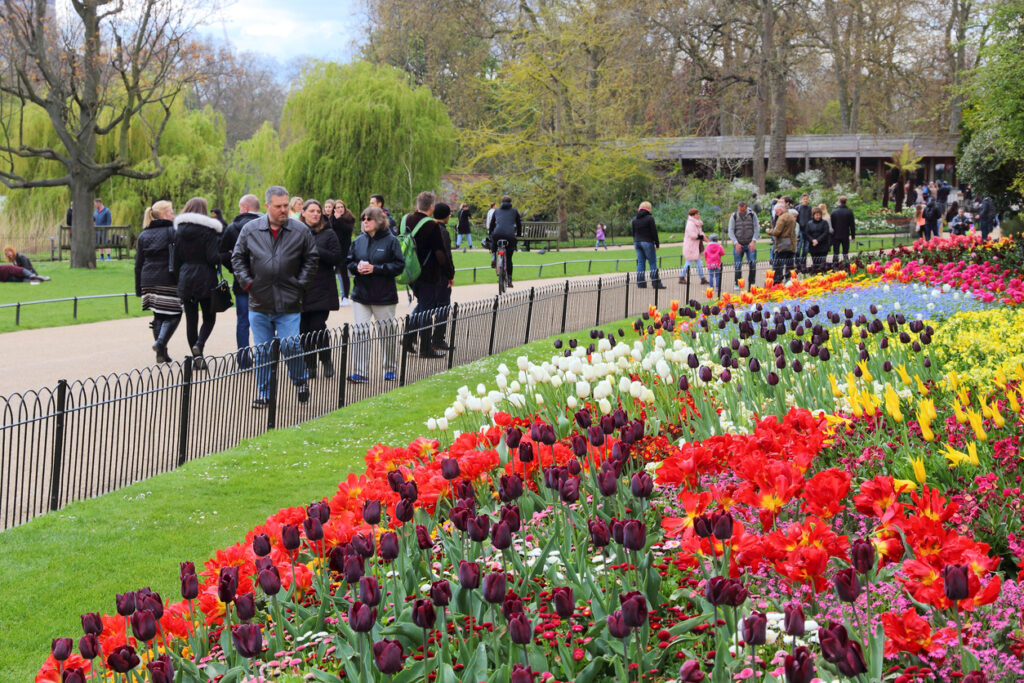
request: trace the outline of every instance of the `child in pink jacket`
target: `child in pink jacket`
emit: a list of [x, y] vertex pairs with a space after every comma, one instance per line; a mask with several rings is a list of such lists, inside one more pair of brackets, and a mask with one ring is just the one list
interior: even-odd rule
[[709, 237], [709, 242], [705, 249], [705, 260], [709, 271], [710, 281], [710, 286], [718, 291], [721, 285], [722, 262], [722, 258], [724, 254], [724, 249], [719, 243], [717, 234], [712, 233]]

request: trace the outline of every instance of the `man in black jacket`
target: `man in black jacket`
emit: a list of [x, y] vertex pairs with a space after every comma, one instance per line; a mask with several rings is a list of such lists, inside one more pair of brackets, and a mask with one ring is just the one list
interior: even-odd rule
[[507, 242], [505, 253], [505, 259], [508, 287], [512, 289], [513, 257], [517, 244], [517, 238], [522, 235], [522, 221], [520, 213], [512, 205], [512, 198], [506, 194], [501, 200], [500, 206], [492, 211], [488, 220], [488, 234], [490, 238], [492, 255], [496, 253], [499, 239]]
[[939, 222], [942, 217], [942, 212], [938, 207], [933, 198], [928, 200], [927, 204], [923, 211], [922, 216], [925, 221], [923, 229], [923, 239], [928, 240], [938, 236], [939, 226]]
[[454, 271], [450, 251], [445, 242], [441, 227], [431, 218], [434, 208], [435, 196], [432, 192], [424, 191], [419, 194], [416, 201], [416, 211], [404, 217], [400, 225], [400, 233], [415, 232], [414, 240], [421, 270], [419, 278], [410, 285], [418, 304], [411, 313], [410, 323], [411, 329], [406, 333], [403, 342], [406, 351], [415, 352], [415, 337], [418, 330], [420, 340], [419, 355], [424, 358], [441, 358], [446, 356], [433, 348], [433, 317], [437, 310], [444, 306], [454, 278]]
[[833, 232], [832, 236], [833, 254], [833, 264], [838, 263], [840, 251], [842, 252], [842, 259], [845, 263], [848, 257], [850, 242], [855, 241], [856, 233], [854, 212], [847, 205], [847, 196], [839, 196], [838, 205], [829, 216]]
[[646, 288], [645, 273], [645, 263], [650, 272], [652, 287], [656, 289], [666, 289], [659, 277], [656, 251], [660, 246], [660, 241], [656, 224], [651, 213], [652, 205], [649, 201], [642, 201], [638, 207], [638, 211], [631, 224], [635, 251], [637, 256], [637, 288]]
[[[231, 261], [232, 254], [242, 228], [249, 222], [260, 217], [258, 198], [252, 194], [246, 194], [238, 201], [239, 213], [225, 229], [221, 237], [220, 251], [222, 263], [228, 271], [233, 273], [233, 267]], [[242, 369], [248, 369], [253, 364], [248, 350], [250, 338], [249, 310], [248, 306], [249, 300], [248, 294], [239, 286], [237, 278], [234, 278], [233, 289], [235, 297], [236, 317], [236, 342], [238, 351], [237, 356], [238, 366]]]
[[809, 195], [805, 193], [801, 197], [801, 203], [796, 207], [797, 215], [797, 222], [799, 230], [798, 247], [798, 251], [796, 262], [801, 270], [806, 267], [806, 259], [810, 244], [804, 235], [805, 229], [812, 219], [812, 208], [809, 202]]
[[985, 196], [979, 206], [977, 213], [977, 224], [982, 236], [982, 240], [988, 240], [989, 235], [993, 229], [995, 216], [995, 208], [990, 196]]
[[247, 223], [242, 229], [232, 254], [232, 264], [237, 284], [249, 295], [249, 320], [257, 353], [257, 374], [258, 394], [252, 405], [256, 408], [266, 407], [270, 394], [270, 371], [268, 357], [273, 338], [281, 338], [281, 356], [285, 358], [291, 380], [297, 389], [299, 403], [310, 400], [299, 335], [303, 293], [317, 271], [318, 257], [312, 233], [304, 224], [288, 217], [289, 194], [283, 187], [273, 186], [266, 191], [266, 214]]

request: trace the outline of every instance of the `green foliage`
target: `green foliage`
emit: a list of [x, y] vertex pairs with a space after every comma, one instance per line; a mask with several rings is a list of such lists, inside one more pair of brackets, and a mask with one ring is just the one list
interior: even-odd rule
[[959, 159], [959, 171], [962, 179], [971, 184], [975, 195], [979, 197], [989, 195], [1000, 209], [1020, 201], [1024, 185], [1024, 154], [1021, 149], [1024, 140], [1006, 140], [996, 129], [986, 128], [975, 133], [964, 149]]
[[363, 62], [347, 65], [315, 61], [302, 72], [298, 86], [289, 97], [283, 113], [283, 130], [287, 146], [284, 177], [289, 190], [302, 196], [341, 197], [354, 207], [362, 205], [372, 193], [382, 193], [391, 207], [411, 206], [416, 194], [421, 190], [439, 188], [441, 176], [455, 156], [455, 131], [442, 104], [424, 87], [412, 88], [407, 75], [391, 67], [376, 66]]
[[284, 176], [284, 153], [279, 134], [269, 122], [264, 122], [251, 138], [239, 141], [230, 154], [231, 164], [227, 180], [229, 198], [236, 199], [248, 193], [255, 194], [262, 202], [265, 189], [271, 185], [280, 184]]

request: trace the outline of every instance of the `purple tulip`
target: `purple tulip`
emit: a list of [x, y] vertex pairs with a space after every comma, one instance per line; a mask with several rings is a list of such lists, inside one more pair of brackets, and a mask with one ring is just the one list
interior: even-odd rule
[[422, 629], [430, 629], [434, 627], [436, 620], [436, 613], [431, 600], [424, 598], [417, 598], [414, 602], [412, 610], [412, 619], [414, 624]]
[[237, 626], [232, 631], [232, 641], [237, 652], [242, 656], [248, 658], [253, 658], [258, 656], [262, 653], [263, 645], [262, 631], [259, 624], [250, 623]]
[[78, 646], [79, 652], [84, 659], [91, 660], [102, 654], [102, 649], [98, 638], [98, 634], [88, 633], [79, 640]]
[[254, 618], [256, 610], [255, 603], [255, 595], [250, 592], [236, 596], [235, 603], [235, 608], [239, 619], [244, 622], [250, 621]]
[[603, 469], [598, 473], [597, 478], [599, 492], [604, 496], [608, 497], [616, 494], [618, 489], [618, 478], [613, 470], [601, 468]]
[[431, 602], [438, 607], [443, 607], [448, 605], [452, 598], [452, 592], [450, 584], [447, 580], [441, 579], [431, 583], [430, 592]]
[[518, 448], [522, 438], [522, 432], [515, 427], [511, 426], [506, 429], [504, 438], [507, 447], [510, 451]]
[[137, 610], [131, 617], [131, 628], [133, 633], [137, 639], [148, 642], [156, 636], [157, 630], [157, 622], [153, 614], [150, 610]]
[[307, 516], [311, 518], [316, 518], [322, 524], [326, 524], [330, 517], [330, 505], [325, 501], [316, 501], [307, 506]]
[[375, 607], [381, 602], [382, 594], [378, 580], [373, 576], [361, 576], [358, 582], [359, 586], [359, 601], [370, 607]]
[[861, 586], [855, 569], [849, 568], [841, 570], [834, 576], [833, 581], [836, 593], [840, 600], [844, 602], [854, 602], [859, 596], [861, 592]]
[[420, 524], [415, 526], [415, 535], [417, 540], [417, 544], [420, 550], [432, 550], [434, 543], [426, 526]]
[[169, 655], [163, 654], [145, 665], [150, 672], [151, 678], [151, 683], [174, 683], [174, 669], [172, 661]]
[[458, 570], [458, 576], [460, 585], [465, 589], [475, 589], [480, 586], [481, 576], [481, 572], [480, 565], [475, 562], [469, 562], [464, 560], [460, 560]]
[[386, 476], [386, 479], [392, 491], [398, 494], [400, 485], [405, 482], [405, 478], [401, 471], [396, 469], [388, 472]]
[[379, 544], [378, 554], [384, 561], [389, 562], [397, 558], [399, 554], [399, 543], [397, 533], [392, 531], [381, 533]]
[[648, 498], [653, 494], [654, 482], [651, 476], [645, 472], [639, 472], [632, 475], [630, 482], [631, 492], [635, 497], [642, 498]]
[[557, 587], [552, 590], [552, 601], [558, 616], [564, 619], [568, 619], [572, 617], [575, 612], [575, 605], [572, 586], [564, 586], [562, 587]]
[[506, 524], [512, 533], [518, 532], [521, 527], [521, 513], [519, 507], [514, 505], [506, 505], [501, 507], [499, 519]]
[[966, 599], [969, 595], [968, 573], [969, 569], [967, 565], [958, 564], [956, 565], [946, 565], [943, 570], [944, 588], [947, 599], [954, 602]]
[[610, 542], [610, 530], [607, 524], [601, 519], [588, 520], [588, 529], [591, 537], [591, 541], [595, 547], [600, 548], [607, 546]]
[[134, 648], [129, 645], [122, 645], [115, 648], [107, 657], [107, 664], [109, 668], [118, 673], [126, 673], [132, 670], [139, 665], [140, 660]]
[[84, 634], [93, 634], [97, 635], [102, 634], [103, 626], [101, 617], [99, 613], [86, 613], [81, 615], [81, 622]]
[[630, 628], [638, 628], [647, 622], [648, 614], [648, 607], [646, 598], [638, 591], [631, 591], [620, 595], [621, 611], [625, 625]]
[[225, 566], [220, 569], [218, 581], [218, 596], [221, 602], [225, 603], [229, 603], [233, 601], [238, 587], [239, 577], [239, 568], [236, 566]]
[[350, 628], [357, 633], [367, 633], [371, 631], [376, 621], [376, 609], [373, 607], [361, 601], [356, 601], [351, 604], [349, 611], [348, 618]]
[[490, 517], [486, 514], [481, 515], [469, 518], [467, 526], [467, 532], [471, 540], [475, 542], [483, 542], [488, 536], [490, 525]]
[[119, 615], [123, 617], [129, 617], [136, 611], [136, 596], [135, 592], [128, 592], [128, 593], [116, 595], [116, 608]]
[[705, 679], [705, 675], [701, 670], [699, 662], [695, 660], [688, 660], [681, 666], [678, 679], [678, 683], [702, 683]]
[[525, 613], [520, 612], [512, 615], [509, 621], [509, 631], [512, 642], [516, 644], [524, 645], [528, 644], [532, 641], [533, 627], [529, 619]]
[[534, 460], [533, 443], [526, 441], [519, 443], [517, 450], [518, 459], [523, 463], [528, 463]]
[[395, 518], [399, 521], [404, 523], [412, 520], [415, 511], [414, 502], [404, 497], [403, 499], [399, 500], [395, 508]]
[[517, 499], [522, 496], [524, 491], [522, 478], [515, 473], [510, 475], [503, 475], [500, 477], [498, 491], [500, 500], [507, 503]]
[[858, 573], [863, 574], [869, 573], [875, 567], [875, 549], [872, 542], [862, 539], [858, 539], [853, 542], [850, 552], [851, 563]]
[[615, 610], [612, 614], [608, 615], [606, 621], [611, 635], [617, 638], [624, 639], [629, 637], [631, 630], [625, 623], [622, 610]]
[[497, 604], [503, 602], [506, 594], [506, 576], [504, 572], [491, 572], [483, 577], [483, 590], [484, 598], [488, 603]]
[[260, 571], [258, 575], [258, 582], [261, 588], [266, 595], [271, 596], [275, 595], [281, 591], [281, 580], [279, 572], [275, 566], [270, 568]]
[[727, 512], [719, 512], [715, 511], [710, 517], [712, 532], [715, 538], [723, 541], [728, 540], [732, 537], [734, 528], [734, 521], [732, 515]]
[[62, 676], [62, 683], [86, 683], [85, 670], [79, 667], [70, 668], [64, 669]]
[[805, 616], [800, 604], [791, 602], [786, 604], [784, 608], [784, 630], [787, 635], [802, 637], [805, 633]]
[[460, 475], [460, 468], [458, 459], [454, 458], [445, 458], [441, 460], [441, 473], [444, 479], [449, 480], [457, 479]]
[[303, 522], [304, 533], [307, 539], [313, 542], [321, 540], [324, 535], [322, 524], [318, 518], [314, 517], [307, 517]]
[[61, 662], [67, 659], [71, 655], [73, 647], [73, 638], [65, 637], [52, 639], [51, 646], [51, 653], [55, 660]]
[[566, 504], [571, 504], [579, 501], [581, 479], [579, 477], [571, 476], [564, 480], [559, 487], [559, 495], [562, 502]]
[[379, 500], [367, 500], [363, 502], [362, 513], [363, 521], [372, 526], [380, 523], [381, 517], [381, 504]]
[[523, 664], [516, 663], [513, 666], [510, 677], [510, 683], [534, 683], [536, 675], [531, 668]]
[[282, 526], [281, 533], [283, 547], [288, 551], [293, 551], [299, 548], [300, 544], [300, 536], [298, 527], [295, 525], [288, 524]]
[[784, 670], [787, 683], [810, 683], [816, 678], [814, 665], [814, 659], [810, 650], [805, 646], [800, 646], [791, 654], [787, 654], [784, 661]]
[[762, 612], [754, 611], [744, 619], [742, 623], [742, 639], [750, 646], [764, 645], [766, 642], [766, 632], [767, 620], [766, 615]]
[[581, 429], [586, 430], [592, 425], [592, 417], [589, 411], [580, 408], [574, 415], [576, 422]]
[[399, 672], [403, 666], [403, 649], [400, 643], [396, 640], [384, 639], [373, 644], [373, 651], [374, 659], [378, 668], [383, 674], [391, 676]]
[[253, 552], [258, 557], [264, 557], [270, 554], [271, 550], [271, 545], [269, 537], [267, 534], [263, 533], [254, 536], [252, 543]]
[[626, 520], [623, 524], [623, 539], [622, 544], [627, 550], [640, 551], [646, 546], [646, 524], [638, 520]]

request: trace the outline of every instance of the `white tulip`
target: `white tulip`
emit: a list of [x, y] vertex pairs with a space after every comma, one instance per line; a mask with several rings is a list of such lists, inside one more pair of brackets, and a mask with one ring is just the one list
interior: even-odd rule
[[610, 341], [606, 337], [602, 337], [599, 341], [597, 345], [597, 351], [602, 353], [611, 349], [612, 347]]
[[445, 410], [444, 416], [447, 421], [453, 421], [457, 418], [458, 414], [453, 407], [450, 407]]
[[457, 390], [457, 396], [460, 398], [464, 398], [470, 395], [470, 390], [469, 392], [468, 386], [464, 385]]
[[586, 399], [590, 394], [590, 384], [586, 381], [576, 381], [576, 394], [578, 398], [582, 399]]
[[642, 395], [645, 388], [641, 382], [637, 381], [632, 381], [628, 389], [630, 396], [638, 400]]
[[577, 408], [578, 404], [576, 397], [571, 395], [566, 398], [566, 404], [570, 410], [574, 410]]
[[475, 412], [479, 412], [481, 410], [482, 406], [480, 398], [473, 396], [468, 398], [466, 405], [468, 410]]
[[538, 393], [539, 394], [535, 394], [535, 402], [539, 405], [543, 405], [544, 403], [544, 399], [542, 395]]
[[509, 384], [509, 389], [513, 392], [517, 393], [521, 391], [521, 385], [519, 381], [512, 381], [510, 385]]
[[494, 403], [489, 396], [484, 396], [481, 400], [482, 412], [489, 414], [493, 411], [494, 407]]
[[443, 417], [438, 419], [436, 425], [439, 430], [443, 432], [448, 430], [449, 424], [446, 418]]
[[508, 381], [505, 375], [498, 374], [495, 379], [496, 385], [499, 390], [504, 391], [508, 388]]
[[498, 370], [499, 374], [507, 377], [510, 373], [510, 371], [506, 364], [503, 363], [498, 366]]
[[606, 399], [601, 399], [598, 404], [600, 410], [603, 415], [611, 414], [612, 408], [610, 402]]
[[483, 383], [479, 383], [477, 386], [476, 390], [478, 395], [484, 395], [487, 393], [487, 389]]
[[631, 381], [629, 376], [623, 375], [619, 381], [619, 392], [622, 393], [630, 392], [631, 388]]
[[429, 432], [430, 431], [435, 431], [437, 428], [437, 422], [435, 418], [429, 418], [425, 424]]
[[526, 371], [530, 365], [529, 360], [527, 356], [519, 356], [517, 359], [517, 367], [522, 371]]
[[465, 406], [460, 400], [456, 400], [452, 405], [457, 415], [462, 415], [465, 411]]
[[550, 378], [550, 382], [553, 388], [557, 389], [562, 385], [562, 381], [561, 376], [555, 375]]

